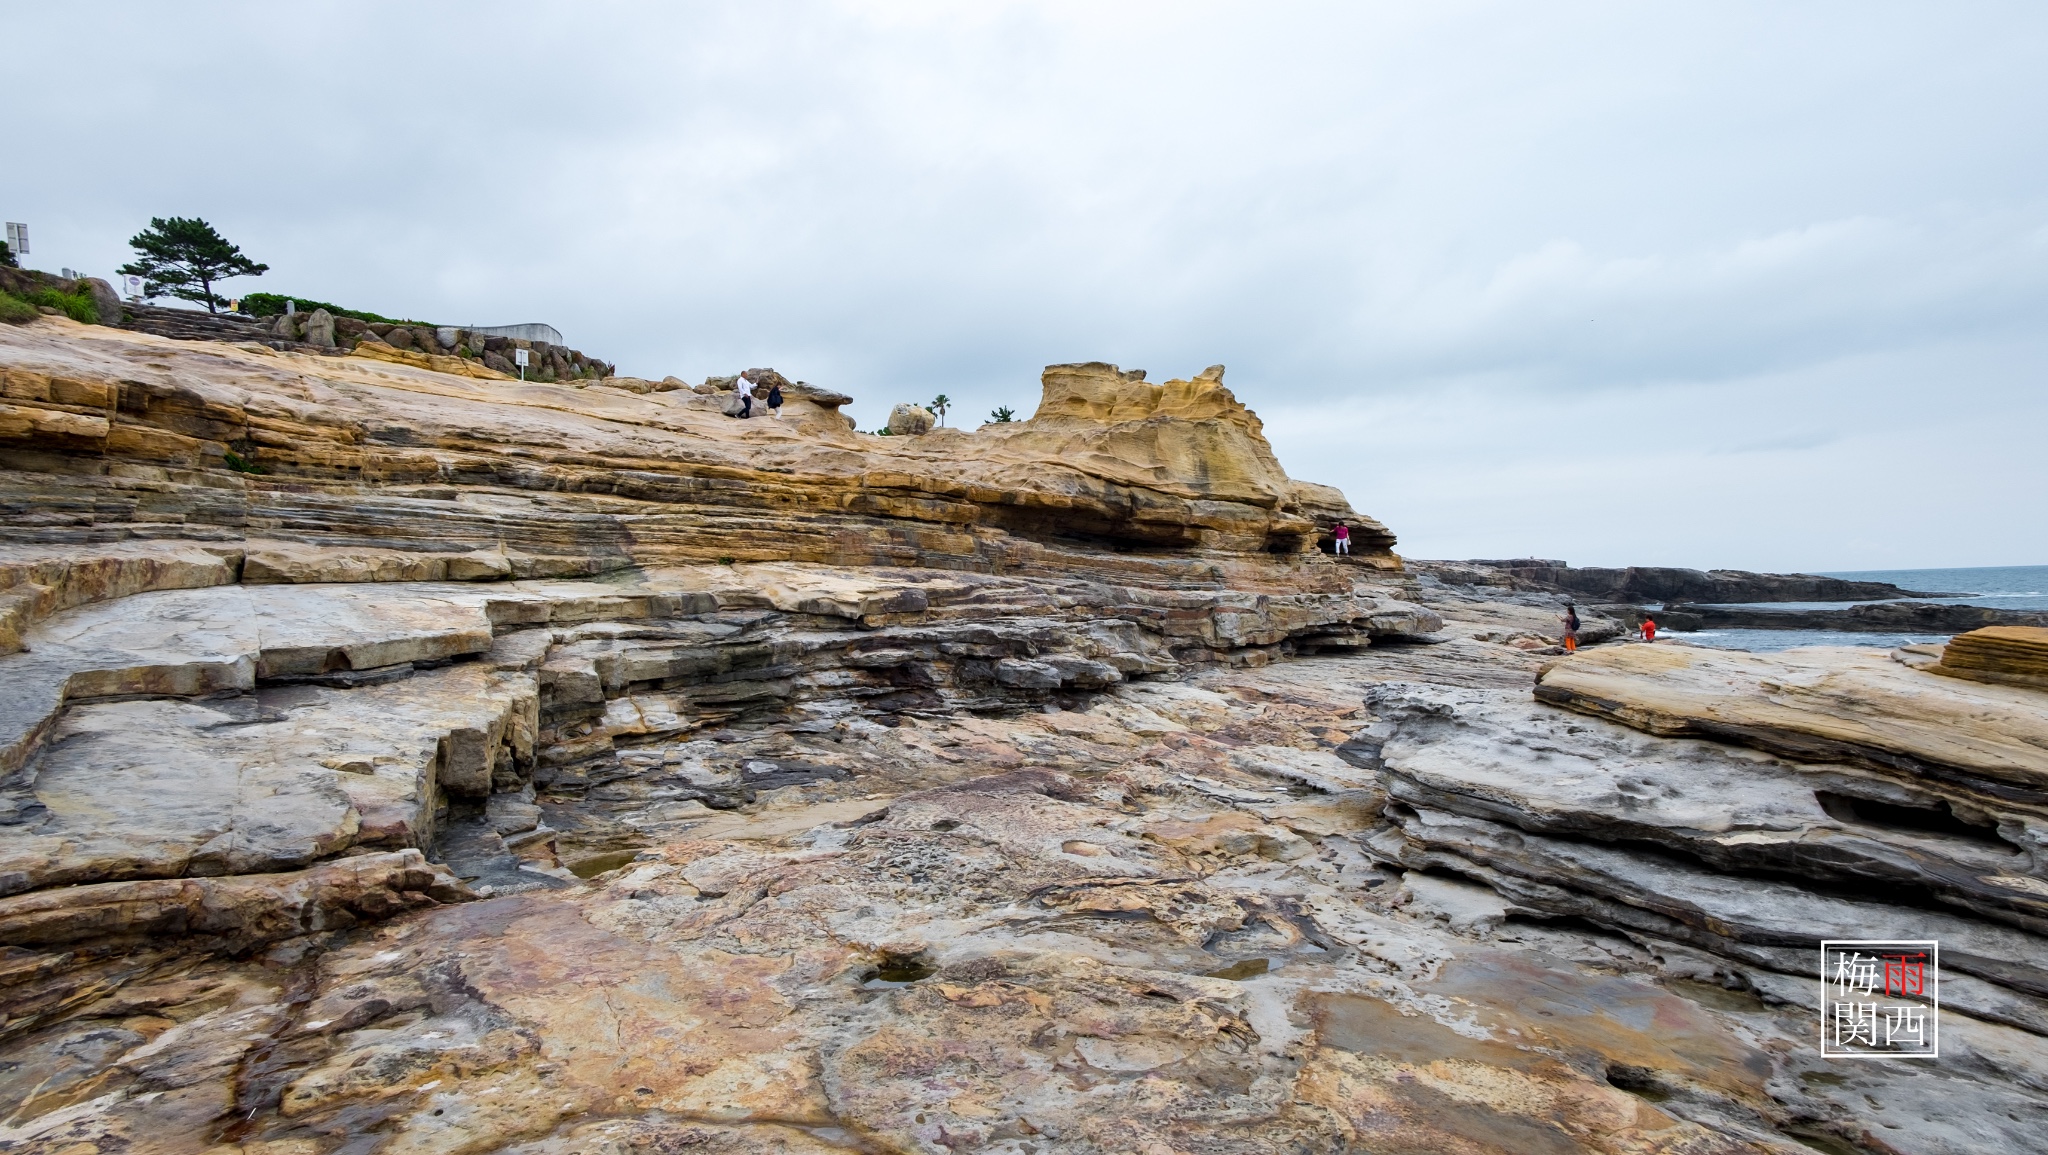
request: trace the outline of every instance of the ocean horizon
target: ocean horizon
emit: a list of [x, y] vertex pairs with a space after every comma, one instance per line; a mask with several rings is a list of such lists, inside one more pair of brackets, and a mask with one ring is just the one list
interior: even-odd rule
[[[1904, 600], [2016, 610], [2048, 611], [2048, 565], [2034, 566], [1969, 567], [1849, 571], [1813, 571], [1820, 576], [1889, 583], [1902, 589], [1956, 595], [1936, 598], [1883, 599], [1855, 602], [1806, 602], [1744, 603], [1759, 608], [1790, 610], [1803, 609], [1840, 609], [1855, 605]], [[1697, 645], [1762, 652], [1821, 645], [1896, 648], [1904, 645], [1946, 643], [1951, 634], [1875, 633], [1823, 630], [1710, 629], [1686, 633], [1673, 632], [1673, 636]]]

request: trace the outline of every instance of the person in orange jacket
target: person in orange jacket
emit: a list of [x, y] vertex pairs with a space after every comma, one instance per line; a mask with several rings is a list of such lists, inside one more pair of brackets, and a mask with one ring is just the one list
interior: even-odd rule
[[1575, 653], [1577, 649], [1577, 637], [1581, 623], [1573, 603], [1568, 602], [1563, 620], [1564, 624], [1564, 648], [1567, 653]]
[[1654, 642], [1656, 637], [1657, 625], [1654, 620], [1646, 614], [1641, 627], [1642, 640], [1646, 642]]

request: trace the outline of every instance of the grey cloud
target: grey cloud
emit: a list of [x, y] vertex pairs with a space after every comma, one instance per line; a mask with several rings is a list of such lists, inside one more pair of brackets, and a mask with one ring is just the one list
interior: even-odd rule
[[[1540, 486], [1757, 499], [1748, 479], [1597, 451], [1596, 482], [1573, 482], [1514, 439], [1547, 439], [1563, 411], [1591, 421], [1685, 404], [1657, 418], [1675, 429], [1707, 412], [1825, 399], [1833, 442], [1788, 454], [1829, 468], [1781, 483], [1832, 486], [1830, 469], [1875, 482], [1887, 467], [1843, 450], [1860, 435], [1910, 439], [1927, 426], [1868, 409], [1872, 391], [1841, 378], [1855, 364], [1906, 397], [1900, 366], [1939, 376], [1958, 397], [2002, 396], [1991, 422], [2040, 421], [2044, 402], [1996, 383], [2041, 370], [2035, 342], [2048, 311], [2048, 129], [2040, 119], [2048, 13], [2033, 5], [1492, 5], [597, 4], [173, 6], [37, 6], [9, 16], [28, 113], [11, 123], [6, 216], [36, 222], [43, 262], [108, 271], [149, 214], [204, 214], [275, 269], [260, 286], [451, 322], [545, 319], [631, 372], [696, 376], [762, 363], [852, 392], [870, 425], [896, 400], [952, 393], [964, 418], [1004, 403], [1028, 412], [1043, 363], [1098, 357], [1172, 376], [1223, 360], [1295, 472], [1338, 484], [1414, 542], [1480, 540], [1461, 529], [1577, 540], [1614, 561], [1652, 542], [1534, 506], [1505, 526], [1497, 514]], [[1910, 564], [1823, 525], [1714, 544], [1817, 565]], [[1357, 452], [1373, 438], [1344, 415], [1421, 413], [1389, 454], [1416, 474], [1393, 479]], [[1994, 490], [2038, 488], [2041, 467], [2005, 463]], [[1781, 436], [1731, 423], [1707, 443], [1745, 445]], [[1324, 424], [1351, 440], [1349, 454], [1319, 449]], [[1443, 496], [1405, 506], [1415, 484]]]

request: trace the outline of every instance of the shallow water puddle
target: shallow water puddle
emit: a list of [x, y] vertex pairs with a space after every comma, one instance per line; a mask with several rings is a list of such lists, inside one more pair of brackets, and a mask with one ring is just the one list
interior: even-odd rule
[[1666, 1072], [1746, 1098], [1760, 1098], [1771, 1069], [1769, 1056], [1749, 1046], [1699, 1004], [1640, 979], [1582, 971], [1565, 964], [1546, 966], [1532, 956], [1487, 953], [1464, 956], [1450, 963], [1429, 990], [1472, 1006], [1476, 1018], [1501, 1038], [1558, 1050], [1584, 1071], [1620, 1067]]
[[1271, 968], [1272, 961], [1262, 956], [1238, 961], [1218, 969], [1206, 972], [1204, 977], [1217, 978], [1238, 981], [1266, 974]]

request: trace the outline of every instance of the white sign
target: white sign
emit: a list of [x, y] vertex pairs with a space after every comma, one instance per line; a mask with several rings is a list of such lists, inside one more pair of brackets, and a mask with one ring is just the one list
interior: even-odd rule
[[28, 229], [26, 223], [6, 222], [7, 246], [17, 255], [26, 255], [30, 252]]
[[1937, 941], [1839, 940], [1822, 942], [1822, 1055], [1831, 1058], [1938, 1057], [1939, 977]]
[[141, 300], [144, 294], [144, 278], [138, 274], [123, 274], [122, 279], [122, 294], [132, 300]]
[[516, 365], [523, 368], [529, 365], [529, 350], [525, 349], [514, 349], [514, 360]]

